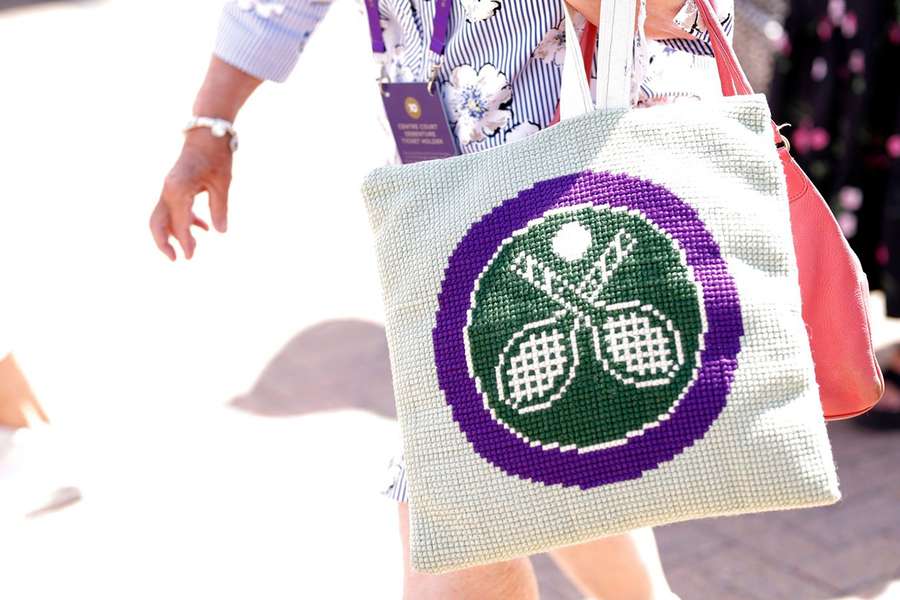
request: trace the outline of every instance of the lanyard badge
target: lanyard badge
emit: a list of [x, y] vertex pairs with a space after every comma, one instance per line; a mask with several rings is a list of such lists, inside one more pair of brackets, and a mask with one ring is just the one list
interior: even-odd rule
[[[458, 154], [455, 142], [441, 98], [437, 77], [444, 52], [452, 0], [435, 0], [434, 32], [430, 48], [440, 58], [432, 68], [428, 82], [397, 83], [387, 82], [383, 76], [379, 83], [383, 103], [401, 161], [405, 164], [454, 156]], [[377, 54], [386, 52], [378, 8], [378, 0], [365, 0], [369, 22], [373, 52]]]

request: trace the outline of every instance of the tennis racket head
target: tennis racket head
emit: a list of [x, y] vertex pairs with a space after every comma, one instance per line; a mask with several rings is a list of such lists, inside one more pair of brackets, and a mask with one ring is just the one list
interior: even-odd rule
[[602, 365], [605, 371], [624, 384], [638, 388], [663, 386], [671, 382], [685, 362], [680, 333], [673, 322], [651, 304], [642, 304], [637, 301], [607, 305], [605, 318], [592, 329], [592, 334], [595, 356]]
[[625, 229], [620, 229], [613, 237], [577, 287], [576, 291], [589, 305], [594, 305], [598, 302], [601, 292], [619, 268], [631, 255], [637, 245], [637, 240]]
[[520, 414], [548, 409], [563, 396], [575, 377], [579, 361], [577, 338], [578, 320], [564, 310], [556, 312], [552, 318], [529, 323], [510, 337], [498, 358], [495, 373], [498, 398]]

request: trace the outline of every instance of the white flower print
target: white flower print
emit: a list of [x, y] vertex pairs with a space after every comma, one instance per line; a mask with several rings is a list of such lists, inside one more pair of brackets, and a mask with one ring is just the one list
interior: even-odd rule
[[400, 25], [395, 18], [388, 17], [381, 17], [380, 24], [383, 31], [383, 38], [387, 52], [399, 51], [403, 51], [402, 38], [402, 30]]
[[563, 20], [558, 25], [548, 31], [534, 52], [534, 56], [544, 62], [551, 64], [562, 65], [564, 61], [565, 53], [565, 24]]
[[415, 79], [412, 70], [403, 63], [403, 57], [400, 53], [392, 54], [386, 53], [381, 59], [383, 67], [383, 74], [389, 82], [396, 83], [412, 83]]
[[245, 11], [255, 11], [258, 16], [264, 19], [267, 19], [273, 16], [280, 16], [284, 14], [285, 8], [283, 4], [275, 2], [264, 2], [260, 0], [236, 0], [237, 7]]
[[505, 75], [492, 65], [486, 63], [477, 73], [471, 65], [462, 65], [454, 69], [448, 83], [444, 88], [444, 100], [449, 112], [450, 121], [455, 123], [455, 132], [462, 145], [483, 140], [487, 136], [491, 136], [507, 124], [511, 116], [511, 112], [501, 107], [511, 98], [512, 92]]
[[[565, 57], [565, 22], [563, 18], [554, 28], [549, 30], [533, 53], [534, 57], [548, 64], [562, 65]], [[576, 32], [580, 35], [586, 23], [586, 19], [578, 13], [574, 18], [574, 25]]]
[[505, 139], [506, 142], [513, 142], [518, 141], [527, 137], [540, 130], [539, 126], [529, 121], [525, 121], [517, 124], [507, 131]]
[[482, 21], [487, 19], [494, 15], [501, 5], [500, 0], [461, 0], [469, 21], [474, 22]]
[[402, 31], [398, 22], [391, 18], [381, 18], [381, 24], [386, 50], [384, 54], [377, 57], [383, 66], [383, 73], [391, 83], [403, 83], [415, 81], [412, 71], [405, 63], [405, 49], [402, 43]]

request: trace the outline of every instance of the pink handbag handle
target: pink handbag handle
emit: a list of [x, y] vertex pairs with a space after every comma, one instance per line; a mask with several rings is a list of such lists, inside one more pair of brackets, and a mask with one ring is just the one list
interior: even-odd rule
[[[789, 202], [791, 227], [796, 255], [802, 303], [802, 315], [808, 331], [823, 413], [827, 420], [849, 418], [865, 412], [877, 403], [884, 391], [884, 380], [877, 363], [871, 341], [871, 329], [868, 317], [868, 287], [866, 277], [858, 260], [844, 237], [827, 204], [791, 156], [787, 145], [773, 121], [772, 126], [776, 144], [784, 170]], [[752, 90], [716, 16], [710, 0], [694, 0], [709, 32], [724, 96], [753, 94]], [[838, 329], [843, 330], [843, 340], [833, 340], [829, 334]]]
[[[713, 6], [711, 0], [695, 0], [696, 5], [710, 37], [710, 42], [719, 75], [723, 96], [750, 95], [754, 93], [751, 86], [727, 37], [718, 19]], [[781, 151], [787, 153], [788, 147], [776, 124], [772, 121], [772, 126], [775, 142]]]
[[754, 93], [717, 17], [713, 6], [710, 0], [695, 0], [696, 5], [710, 37], [710, 44], [712, 48], [720, 78], [721, 87], [724, 96], [747, 95]]

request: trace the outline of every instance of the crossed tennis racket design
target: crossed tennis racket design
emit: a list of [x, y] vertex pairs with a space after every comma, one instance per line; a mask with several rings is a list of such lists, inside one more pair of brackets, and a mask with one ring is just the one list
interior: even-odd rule
[[578, 347], [578, 333], [586, 329], [590, 331], [595, 358], [606, 372], [625, 385], [641, 388], [661, 386], [670, 383], [684, 362], [680, 333], [671, 320], [651, 304], [643, 303], [638, 299], [610, 304], [600, 299], [601, 293], [619, 269], [631, 256], [638, 242], [626, 229], [620, 229], [581, 280], [574, 284], [525, 250], [517, 254], [509, 266], [510, 270], [543, 294], [560, 308], [549, 318], [529, 323], [510, 337], [499, 356], [495, 369], [497, 389], [501, 400], [520, 414], [547, 409], [564, 396], [575, 377], [581, 360]]

